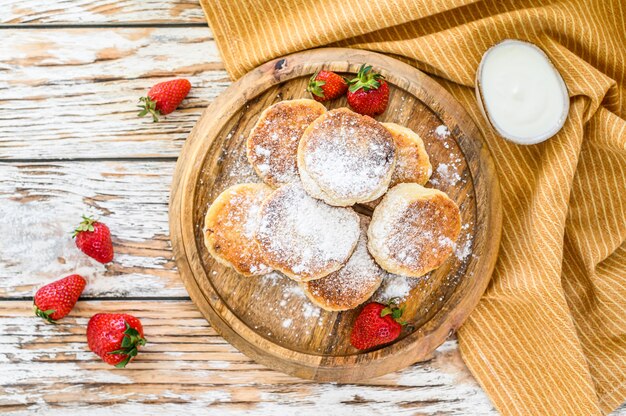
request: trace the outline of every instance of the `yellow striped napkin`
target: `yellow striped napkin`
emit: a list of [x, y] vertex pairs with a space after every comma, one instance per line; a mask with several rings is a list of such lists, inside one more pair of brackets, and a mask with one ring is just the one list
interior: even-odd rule
[[[561, 1], [383, 0], [344, 1], [330, 0], [200, 0], [230, 75], [236, 79], [256, 66], [275, 57], [322, 45], [369, 49], [403, 58], [435, 78], [467, 108], [483, 133], [497, 165], [503, 195], [504, 221], [500, 256], [490, 285], [479, 305], [458, 334], [464, 360], [503, 415], [595, 415], [609, 412], [626, 399], [626, 3], [622, 0], [565, 0]], [[553, 139], [538, 145], [524, 147], [509, 143], [496, 136], [480, 115], [473, 92], [474, 75], [484, 50], [506, 37], [528, 40], [542, 47], [562, 73], [571, 95], [570, 116], [562, 131]]]

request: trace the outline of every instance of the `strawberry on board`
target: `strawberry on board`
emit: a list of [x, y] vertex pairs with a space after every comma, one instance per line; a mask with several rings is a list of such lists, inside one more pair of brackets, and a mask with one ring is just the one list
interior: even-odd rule
[[353, 347], [362, 350], [391, 342], [396, 339], [401, 334], [402, 328], [407, 323], [400, 320], [405, 307], [399, 308], [392, 301], [387, 305], [374, 302], [366, 305], [359, 314], [354, 324], [351, 334], [350, 341]]
[[89, 320], [87, 328], [87, 339], [90, 350], [100, 357], [104, 361], [108, 364], [121, 368], [125, 367], [138, 353], [139, 347], [146, 344], [146, 340], [144, 336], [142, 324], [136, 317], [127, 314], [111, 313], [98, 313]]
[[76, 246], [85, 254], [104, 264], [112, 261], [114, 255], [110, 232], [108, 226], [90, 217], [82, 215], [83, 220], [75, 230], [73, 236], [76, 240]]
[[373, 71], [371, 66], [363, 64], [359, 70], [356, 77], [348, 82], [347, 101], [351, 108], [357, 113], [370, 116], [376, 116], [381, 114], [386, 110], [389, 99], [389, 88], [387, 83], [382, 75]]
[[139, 117], [142, 117], [149, 113], [153, 116], [153, 122], [157, 122], [160, 115], [167, 115], [174, 111], [188, 94], [191, 88], [190, 82], [186, 79], [175, 79], [168, 81], [159, 83], [153, 86], [149, 91], [146, 97], [142, 97], [138, 100], [143, 104], [137, 106], [142, 109], [138, 114]]
[[84, 289], [86, 284], [85, 280], [81, 275], [73, 274], [44, 286], [35, 292], [33, 308], [36, 315], [52, 323], [66, 316], [73, 308]]
[[348, 88], [347, 83], [343, 77], [331, 71], [322, 70], [317, 72], [310, 78], [307, 90], [317, 102], [324, 102], [333, 100], [345, 94]]

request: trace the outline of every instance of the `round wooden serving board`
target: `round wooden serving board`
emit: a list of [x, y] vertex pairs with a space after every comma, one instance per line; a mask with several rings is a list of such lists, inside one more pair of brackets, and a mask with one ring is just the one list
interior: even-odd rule
[[[425, 359], [462, 323], [476, 305], [488, 283], [497, 256], [501, 227], [500, 195], [493, 164], [479, 131], [461, 105], [436, 82], [415, 68], [387, 56], [360, 50], [325, 48], [299, 53], [264, 64], [237, 81], [207, 108], [191, 133], [179, 158], [174, 176], [170, 206], [171, 237], [178, 268], [191, 298], [219, 333], [234, 346], [252, 358], [272, 368], [304, 378], [327, 381], [349, 382], [389, 373]], [[389, 108], [377, 120], [399, 123], [416, 131], [423, 139], [434, 170], [429, 186], [435, 187], [449, 194], [461, 208], [463, 227], [456, 251], [442, 267], [421, 279], [387, 278], [374, 297], [381, 300], [398, 293], [406, 299], [406, 317], [415, 328], [405, 330], [395, 343], [368, 351], [359, 351], [350, 346], [349, 337], [352, 324], [360, 308], [342, 313], [325, 312], [310, 303], [295, 282], [279, 274], [250, 278], [243, 277], [214, 261], [203, 244], [203, 222], [209, 204], [226, 188], [236, 183], [260, 182], [247, 162], [245, 148], [246, 137], [264, 108], [279, 101], [310, 96], [305, 90], [308, 79], [316, 70], [325, 69], [353, 75], [364, 62], [370, 64], [387, 78], [391, 89]], [[348, 106], [343, 98], [328, 104], [329, 109]]]

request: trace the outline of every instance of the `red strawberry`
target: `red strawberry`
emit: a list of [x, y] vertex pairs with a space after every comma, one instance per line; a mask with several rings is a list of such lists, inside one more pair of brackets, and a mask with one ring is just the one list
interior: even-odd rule
[[387, 83], [382, 75], [373, 71], [371, 66], [363, 64], [360, 68], [356, 78], [349, 81], [349, 89], [347, 95], [347, 99], [348, 103], [355, 112], [373, 117], [381, 114], [386, 110], [389, 99], [389, 88]]
[[311, 93], [313, 98], [317, 101], [322, 102], [333, 100], [345, 94], [348, 88], [347, 83], [344, 78], [333, 72], [323, 70], [315, 73], [311, 78], [307, 87], [307, 91]]
[[406, 323], [399, 320], [405, 308], [398, 308], [392, 302], [388, 305], [373, 302], [366, 305], [359, 314], [354, 324], [351, 334], [350, 340], [353, 347], [363, 350], [371, 348], [375, 346], [388, 343], [394, 340], [400, 335], [402, 328]]
[[142, 97], [139, 99], [142, 105], [137, 106], [143, 110], [137, 116], [142, 117], [149, 113], [153, 116], [153, 122], [158, 122], [158, 115], [166, 115], [174, 111], [188, 94], [191, 88], [190, 82], [186, 79], [175, 79], [154, 85], [149, 91], [146, 97]]
[[137, 355], [139, 347], [146, 344], [146, 340], [144, 336], [142, 324], [138, 319], [131, 315], [125, 314], [98, 313], [89, 320], [87, 328], [87, 339], [90, 350], [103, 359], [106, 363], [121, 368], [125, 367], [131, 359]]
[[76, 245], [82, 252], [101, 263], [107, 263], [112, 261], [114, 255], [110, 232], [109, 228], [104, 224], [92, 218], [82, 215], [83, 220], [76, 229], [73, 234], [76, 239]]
[[85, 279], [79, 275], [73, 274], [42, 287], [35, 293], [34, 300], [33, 309], [36, 315], [43, 318], [52, 323], [66, 316], [71, 311], [84, 289], [86, 284]]

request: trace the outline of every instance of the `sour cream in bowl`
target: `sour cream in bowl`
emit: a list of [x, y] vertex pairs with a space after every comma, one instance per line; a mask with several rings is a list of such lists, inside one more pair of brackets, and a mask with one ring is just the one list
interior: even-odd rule
[[507, 39], [491, 47], [483, 56], [476, 75], [476, 95], [483, 114], [500, 136], [515, 143], [527, 145], [543, 142], [553, 136], [563, 127], [569, 111], [569, 98], [567, 88], [560, 74], [543, 51], [534, 44], [519, 40]]

